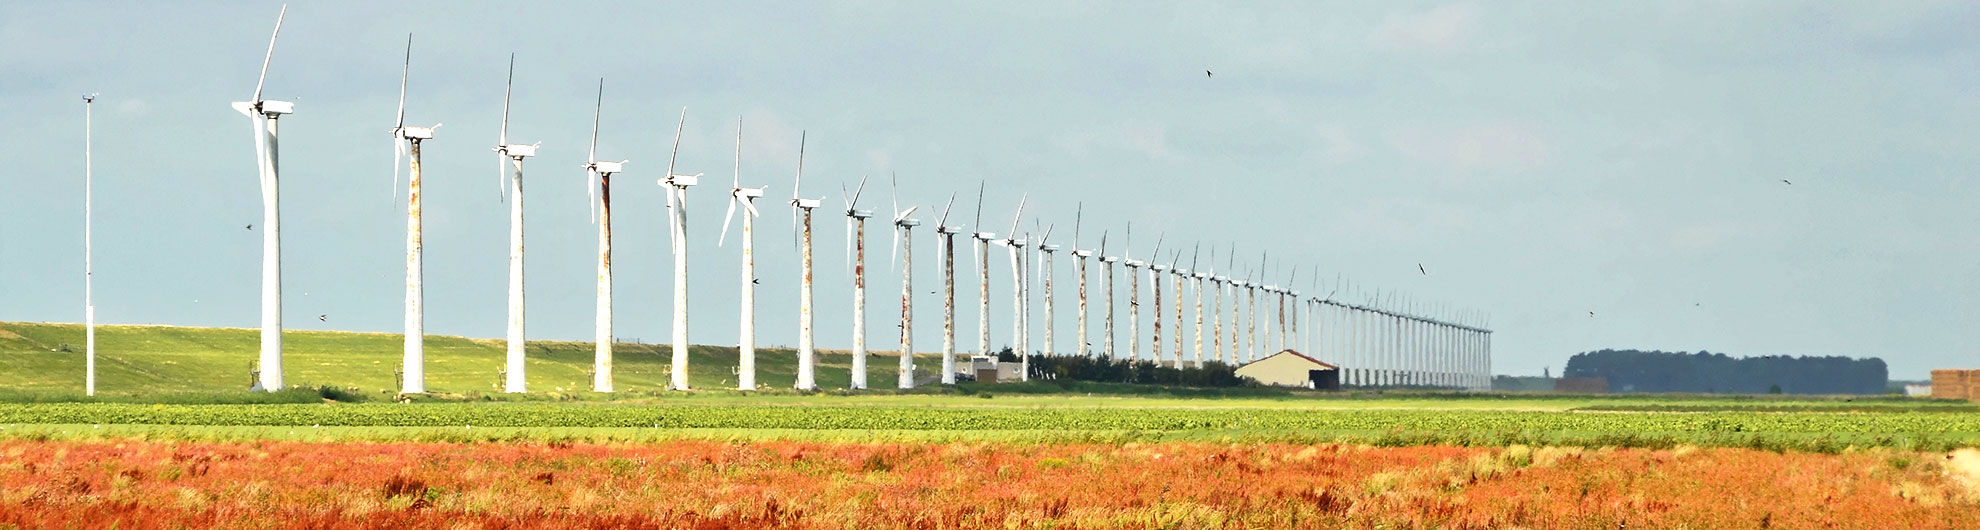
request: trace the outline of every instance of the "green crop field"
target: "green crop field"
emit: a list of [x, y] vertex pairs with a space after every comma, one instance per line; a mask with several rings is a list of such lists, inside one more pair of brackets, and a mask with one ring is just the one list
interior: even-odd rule
[[389, 404], [402, 344], [397, 334], [286, 332], [289, 391], [248, 394], [248, 362], [257, 354], [255, 330], [150, 326], [106, 326], [99, 329], [99, 397], [81, 397], [82, 331], [76, 324], [0, 323], [0, 437], [39, 439], [92, 438], [480, 441], [525, 440], [655, 441], [680, 439], [947, 440], [1041, 442], [1220, 441], [1350, 441], [1383, 445], [1566, 445], [1660, 447], [1699, 445], [1834, 452], [1854, 447], [1893, 447], [1924, 450], [1980, 445], [1980, 406], [1971, 403], [1884, 397], [1645, 395], [1579, 395], [1402, 391], [1314, 392], [1264, 388], [1197, 389], [1066, 381], [963, 385], [892, 392], [894, 356], [873, 357], [869, 379], [883, 389], [845, 393], [851, 359], [841, 351], [821, 356], [819, 393], [791, 393], [796, 357], [788, 348], [760, 351], [761, 392], [733, 392], [734, 348], [692, 347], [695, 392], [664, 392], [666, 346], [619, 344], [616, 375], [621, 392], [607, 395], [587, 392], [593, 350], [588, 342], [531, 342], [529, 396], [497, 393], [502, 341], [436, 336], [428, 338], [428, 385], [435, 393]]

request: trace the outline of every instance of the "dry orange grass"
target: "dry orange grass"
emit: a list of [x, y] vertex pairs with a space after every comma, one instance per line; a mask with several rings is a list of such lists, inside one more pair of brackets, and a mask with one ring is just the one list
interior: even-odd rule
[[235, 528], [485, 528], [564, 527], [616, 528], [1523, 528], [1980, 528], [1980, 495], [1973, 490], [1980, 453], [1928, 454], [1878, 450], [1835, 455], [1685, 448], [1677, 450], [1408, 447], [1198, 444], [1050, 445], [889, 443], [881, 444], [688, 442], [629, 446], [520, 444], [56, 442], [0, 441], [0, 527]]

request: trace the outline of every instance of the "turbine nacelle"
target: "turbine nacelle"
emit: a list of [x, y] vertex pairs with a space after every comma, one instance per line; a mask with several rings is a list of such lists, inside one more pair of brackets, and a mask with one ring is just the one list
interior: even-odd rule
[[1228, 283], [1228, 277], [1223, 275], [1215, 275], [1211, 277], [1211, 281], [1222, 283]]
[[667, 178], [660, 181], [661, 185], [670, 185], [683, 188], [695, 185], [697, 185], [702, 174], [699, 173], [691, 175], [671, 175]]
[[1164, 272], [1168, 270], [1168, 267], [1160, 264], [1149, 264], [1149, 269], [1154, 272]]
[[734, 188], [731, 193], [735, 198], [746, 200], [760, 198], [765, 195], [765, 188]]
[[962, 233], [962, 227], [954, 226], [937, 226], [937, 232], [944, 235]]
[[1092, 256], [1095, 252], [1088, 250], [1073, 250], [1072, 254], [1077, 257], [1084, 258]]
[[1130, 258], [1125, 260], [1126, 267], [1134, 268], [1138, 268], [1143, 266], [1147, 263], [1140, 260]]
[[1041, 245], [1040, 250], [1047, 252], [1054, 252], [1059, 251], [1061, 247], [1057, 245]]
[[1207, 273], [1198, 272], [1191, 274], [1192, 278], [1200, 280], [1208, 278], [1209, 276]]
[[392, 133], [396, 138], [411, 140], [421, 140], [434, 138], [434, 127], [400, 127], [393, 129]]
[[496, 147], [497, 150], [505, 153], [512, 158], [522, 158], [535, 156], [539, 146], [535, 144], [507, 144]]
[[595, 161], [582, 167], [603, 174], [610, 174], [622, 172], [623, 167], [628, 161]]
[[808, 210], [817, 208], [822, 205], [822, 199], [806, 199], [801, 198], [792, 200], [792, 204], [796, 207]]
[[914, 219], [902, 219], [895, 222], [895, 225], [902, 227], [912, 227], [920, 225], [919, 221]]
[[995, 240], [995, 235], [991, 232], [974, 232], [973, 237], [977, 239], [988, 242]]
[[1120, 258], [1116, 257], [1108, 256], [1100, 256], [1099, 261], [1103, 263], [1110, 264], [1120, 261]]
[[861, 220], [873, 218], [873, 210], [846, 210], [846, 216]]

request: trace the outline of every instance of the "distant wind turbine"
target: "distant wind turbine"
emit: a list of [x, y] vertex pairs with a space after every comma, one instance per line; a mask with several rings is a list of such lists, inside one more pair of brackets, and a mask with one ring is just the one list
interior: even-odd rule
[[397, 124], [391, 132], [395, 141], [394, 192], [397, 188], [398, 157], [409, 154], [406, 262], [404, 337], [404, 361], [401, 378], [401, 392], [409, 394], [424, 393], [424, 331], [422, 193], [421, 145], [424, 140], [432, 139], [437, 125], [430, 127], [409, 127], [404, 124], [406, 85], [409, 74], [412, 35], [409, 33], [402, 77]]
[[753, 251], [753, 220], [760, 214], [752, 201], [764, 195], [765, 187], [742, 188], [739, 181], [742, 137], [742, 118], [739, 116], [736, 145], [736, 160], [730, 200], [718, 246], [724, 245], [730, 221], [739, 205], [745, 210], [741, 224], [741, 248], [742, 254], [740, 312], [738, 390], [755, 390], [754, 294], [756, 280]]
[[667, 171], [659, 181], [666, 193], [670, 219], [670, 233], [671, 251], [674, 263], [673, 290], [670, 385], [670, 390], [687, 390], [691, 388], [690, 377], [688, 333], [689, 311], [688, 303], [687, 234], [687, 188], [697, 184], [702, 173], [689, 175], [674, 173], [680, 140], [684, 125], [686, 108], [683, 108], [677, 128]]
[[800, 149], [796, 177], [794, 181], [791, 203], [794, 224], [802, 223], [801, 231], [794, 225], [794, 237], [798, 238], [801, 263], [800, 316], [800, 329], [798, 355], [798, 372], [794, 388], [804, 391], [814, 391], [818, 389], [815, 378], [816, 366], [816, 357], [813, 333], [813, 294], [812, 285], [813, 273], [812, 238], [812, 211], [822, 204], [822, 199], [806, 199], [800, 197], [805, 136], [801, 133]]
[[866, 336], [864, 263], [865, 221], [872, 216], [872, 210], [857, 210], [857, 203], [867, 179], [863, 177], [855, 192], [848, 197], [842, 184], [842, 199], [845, 205], [846, 227], [846, 243], [845, 254], [848, 260], [854, 289], [852, 363], [850, 387], [854, 389], [868, 389], [867, 377], [868, 353], [865, 340]]
[[593, 371], [593, 390], [597, 392], [612, 392], [614, 388], [612, 376], [613, 354], [613, 307], [612, 292], [610, 179], [612, 175], [621, 172], [627, 161], [599, 161], [596, 155], [599, 124], [602, 111], [602, 95], [604, 80], [600, 78], [591, 137], [587, 155], [587, 164], [583, 166], [587, 171], [586, 185], [589, 194], [595, 194], [595, 199], [590, 204], [595, 207], [592, 220], [598, 227], [598, 257], [596, 301], [595, 357]]
[[509, 302], [506, 343], [505, 392], [516, 393], [526, 392], [524, 284], [523, 177], [523, 165], [526, 158], [535, 155], [539, 144], [510, 144], [506, 136], [510, 97], [513, 85], [514, 57], [513, 53], [510, 58], [509, 76], [505, 94], [500, 132], [495, 150], [498, 157], [498, 179], [507, 180], [510, 200]]
[[898, 249], [902, 275], [899, 369], [897, 388], [910, 389], [915, 387], [914, 375], [913, 354], [912, 228], [919, 225], [918, 221], [910, 217], [919, 206], [912, 206], [903, 212], [898, 206], [898, 180], [896, 175], [893, 179], [892, 199], [894, 234], [894, 243], [890, 249]]
[[86, 359], [85, 392], [89, 397], [95, 395], [96, 381], [96, 335], [93, 300], [92, 235], [93, 215], [93, 172], [91, 151], [92, 143], [92, 119], [91, 110], [96, 94], [83, 95], [85, 106], [85, 220], [84, 226], [85, 326]]

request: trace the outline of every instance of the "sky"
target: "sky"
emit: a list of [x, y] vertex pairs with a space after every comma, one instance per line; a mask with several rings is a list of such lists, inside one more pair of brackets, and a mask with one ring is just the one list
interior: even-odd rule
[[[788, 206], [800, 135], [806, 135], [804, 196], [829, 198], [816, 215], [820, 347], [850, 347], [851, 300], [839, 190], [871, 175], [862, 207], [889, 212], [888, 175], [899, 175], [899, 201], [928, 224], [953, 193], [952, 224], [971, 224], [984, 183], [983, 230], [1004, 234], [1023, 195], [1026, 228], [1049, 224], [1058, 243], [1088, 248], [1106, 234], [1109, 253], [1185, 249], [1180, 261], [1226, 264], [1232, 245], [1246, 270], [1269, 251], [1274, 279], [1298, 270], [1301, 289], [1396, 292], [1420, 303], [1488, 314], [1497, 374], [1557, 373], [1574, 352], [1615, 348], [1884, 358], [1894, 379], [1923, 379], [1933, 367], [1976, 367], [1980, 241], [1980, 35], [1980, 5], [1969, 2], [982, 2], [745, 2], [722, 3], [311, 2], [291, 4], [268, 74], [266, 98], [296, 101], [297, 113], [281, 119], [284, 308], [288, 329], [401, 331], [405, 218], [389, 145], [407, 33], [414, 33], [406, 116], [409, 124], [444, 124], [425, 146], [425, 315], [428, 333], [500, 338], [506, 317], [508, 211], [492, 161], [509, 54], [517, 56], [510, 140], [543, 145], [525, 169], [529, 337], [589, 341], [593, 326], [595, 243], [581, 166], [599, 79], [605, 79], [598, 156], [631, 161], [614, 184], [617, 336], [666, 343], [672, 293], [662, 176], [676, 120], [687, 109], [677, 168], [706, 178], [688, 192], [692, 342], [735, 344], [739, 249], [717, 244], [742, 119], [741, 183], [769, 188], [757, 226], [759, 344], [795, 344], [797, 273]], [[251, 95], [280, 3], [9, 2], [0, 5], [0, 290], [0, 320], [81, 322], [83, 314], [83, 93], [101, 93], [94, 108], [95, 300], [100, 323], [257, 327], [261, 212], [250, 123], [228, 106]], [[887, 228], [869, 225], [869, 343], [891, 350], [900, 274], [887, 268]], [[932, 229], [916, 230], [917, 343], [930, 352], [939, 344], [941, 315]], [[1000, 250], [992, 268], [992, 343], [1008, 344], [1008, 273]], [[1060, 259], [1059, 350], [1073, 348], [1072, 260]], [[975, 282], [961, 281], [957, 319], [965, 348], [975, 333]], [[964, 247], [958, 277], [974, 276]]]

